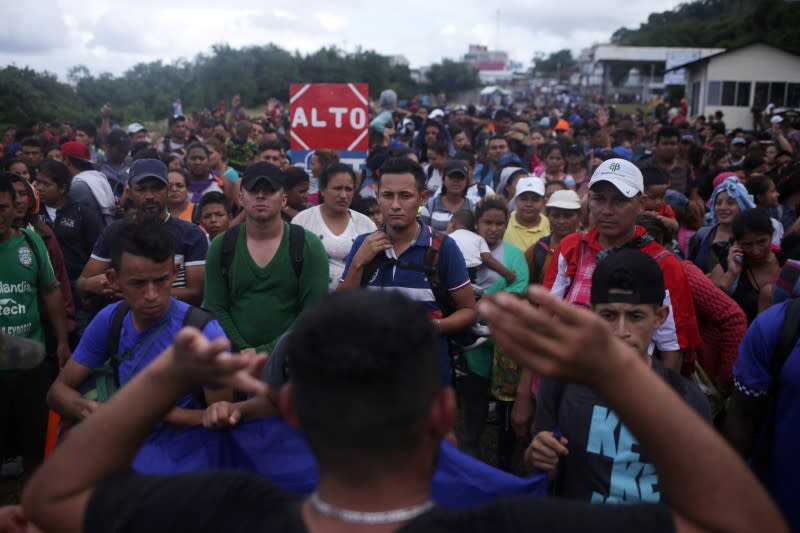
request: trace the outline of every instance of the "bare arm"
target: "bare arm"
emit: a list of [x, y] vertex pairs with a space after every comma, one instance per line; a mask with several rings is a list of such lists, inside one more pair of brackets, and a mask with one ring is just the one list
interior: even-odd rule
[[484, 252], [480, 254], [482, 263], [489, 268], [502, 276], [511, 284], [516, 277], [516, 273], [506, 267], [491, 254], [491, 252]]
[[731, 446], [745, 459], [749, 458], [752, 454], [761, 424], [767, 411], [767, 401], [766, 396], [758, 398], [749, 398], [735, 388], [732, 392], [723, 430], [725, 437]]
[[166, 350], [92, 416], [76, 427], [28, 483], [22, 498], [25, 514], [37, 526], [47, 531], [64, 532], [78, 532], [82, 530], [85, 512], [95, 484], [109, 475], [127, 469], [141, 445], [157, 423], [169, 412], [176, 401], [194, 387], [207, 383], [216, 383], [259, 395], [265, 394], [266, 385], [251, 376], [264, 361], [264, 356], [231, 356], [225, 353], [228, 342], [224, 339], [209, 341], [196, 329], [184, 328], [178, 335], [172, 348]]
[[[531, 286], [528, 296], [540, 308], [506, 294], [483, 298], [481, 306], [498, 344], [520, 363], [547, 377], [582, 383], [593, 388], [604, 397], [647, 451], [659, 474], [659, 484], [674, 512], [678, 531], [693, 531], [697, 530], [743, 532], [758, 530], [788, 531], [779, 511], [746, 465], [722, 439], [640, 359], [635, 351], [611, 335], [600, 318], [588, 311], [570, 306], [537, 286]], [[703, 450], [704, 461], [696, 461], [688, 450]], [[717, 512], [724, 507], [728, 512]]]
[[98, 402], [88, 400], [81, 395], [77, 388], [91, 375], [92, 370], [74, 360], [70, 359], [65, 365], [50, 388], [47, 395], [47, 405], [63, 417], [73, 420], [83, 420], [95, 411], [99, 406]]
[[93, 294], [111, 297], [116, 295], [116, 292], [111, 288], [104, 273], [110, 268], [110, 264], [90, 257], [76, 282], [76, 287], [79, 293], [83, 297], [87, 297]]
[[60, 367], [64, 366], [70, 358], [71, 354], [69, 346], [66, 322], [66, 315], [65, 306], [61, 291], [56, 288], [41, 292], [41, 298], [46, 308], [47, 315], [51, 322], [57, 341], [57, 355]]
[[682, 351], [678, 350], [679, 351], [664, 351], [658, 352], [659, 360], [668, 368], [672, 370], [680, 375], [683, 361], [683, 356]]
[[439, 329], [441, 333], [446, 334], [462, 331], [474, 324], [477, 320], [477, 311], [475, 299], [472, 288], [469, 284], [455, 291], [451, 291], [451, 295], [456, 309], [453, 313], [439, 321]]
[[388, 236], [383, 231], [376, 231], [364, 239], [361, 245], [355, 254], [350, 264], [346, 275], [337, 288], [337, 291], [359, 288], [361, 285], [361, 280], [364, 270], [371, 261], [375, 258], [377, 254], [393, 246]]
[[192, 305], [198, 306], [202, 304], [204, 291], [204, 281], [205, 267], [201, 265], [185, 266], [185, 272], [186, 288], [173, 288], [171, 292], [176, 298]]

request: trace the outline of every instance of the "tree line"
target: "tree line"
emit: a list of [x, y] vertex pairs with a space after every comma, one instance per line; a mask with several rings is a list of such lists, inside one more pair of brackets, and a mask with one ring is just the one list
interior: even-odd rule
[[108, 73], [93, 74], [86, 66], [76, 65], [69, 70], [67, 78], [71, 85], [60, 83], [54, 74], [10, 66], [0, 70], [0, 124], [14, 125], [29, 119], [76, 121], [94, 117], [105, 102], [111, 102], [114, 108], [114, 119], [123, 122], [164, 119], [171, 115], [171, 102], [180, 97], [186, 113], [222, 101], [230, 102], [231, 95], [239, 94], [245, 107], [259, 107], [271, 96], [286, 102], [290, 83], [319, 82], [364, 82], [369, 84], [370, 96], [376, 98], [383, 89], [393, 88], [401, 98], [410, 98], [421, 92], [449, 92], [473, 89], [481, 85], [477, 71], [460, 62], [445, 60], [431, 68], [428, 82], [416, 83], [408, 66], [392, 64], [390, 58], [374, 51], [359, 49], [349, 54], [336, 47], [324, 47], [310, 54], [292, 53], [274, 44], [234, 48], [226, 44], [215, 44], [209, 53], [199, 54], [192, 60], [182, 59], [169, 63], [160, 60], [136, 65], [118, 77]]

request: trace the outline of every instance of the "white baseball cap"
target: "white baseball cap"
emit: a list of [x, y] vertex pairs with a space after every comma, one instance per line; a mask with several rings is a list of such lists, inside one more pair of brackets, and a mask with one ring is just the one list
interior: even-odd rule
[[127, 128], [127, 132], [130, 136], [144, 130], [146, 131], [146, 129], [142, 124], [138, 123], [131, 123]]
[[779, 115], [774, 115], [770, 120], [772, 124], [779, 124], [783, 122], [783, 117]]
[[602, 162], [594, 172], [589, 183], [589, 188], [602, 181], [606, 181], [612, 183], [622, 194], [628, 198], [632, 198], [638, 194], [644, 194], [643, 177], [641, 172], [637, 166], [625, 159], [613, 158]]
[[531, 192], [540, 196], [545, 196], [545, 184], [543, 180], [534, 176], [529, 176], [524, 178], [521, 178], [517, 181], [515, 194], [513, 199], [516, 200], [522, 193]]
[[432, 119], [439, 117], [444, 117], [444, 112], [440, 109], [436, 108], [427, 116]]
[[559, 190], [554, 192], [553, 192], [546, 204], [546, 208], [558, 208], [568, 210], [580, 210], [582, 206], [580, 198], [576, 192], [572, 190]]

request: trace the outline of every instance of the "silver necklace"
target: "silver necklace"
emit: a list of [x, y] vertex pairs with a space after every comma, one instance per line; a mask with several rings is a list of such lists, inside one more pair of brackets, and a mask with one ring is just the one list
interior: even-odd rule
[[431, 500], [427, 500], [421, 504], [410, 507], [386, 511], [374, 512], [359, 511], [339, 508], [321, 500], [316, 490], [309, 498], [309, 502], [314, 509], [324, 515], [342, 520], [349, 523], [372, 524], [383, 524], [408, 521], [421, 515], [433, 508], [436, 504]]

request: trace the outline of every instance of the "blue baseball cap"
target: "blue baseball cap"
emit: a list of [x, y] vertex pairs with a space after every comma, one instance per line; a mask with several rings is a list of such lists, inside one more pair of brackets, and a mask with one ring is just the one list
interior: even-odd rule
[[161, 161], [157, 159], [140, 159], [133, 162], [129, 171], [129, 184], [133, 185], [147, 178], [154, 178], [168, 185], [168, 177], [167, 179], [168, 170], [165, 164]]

